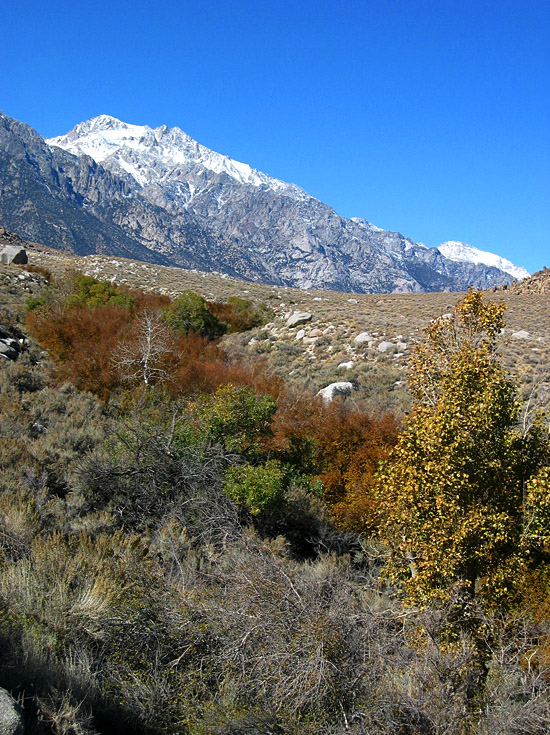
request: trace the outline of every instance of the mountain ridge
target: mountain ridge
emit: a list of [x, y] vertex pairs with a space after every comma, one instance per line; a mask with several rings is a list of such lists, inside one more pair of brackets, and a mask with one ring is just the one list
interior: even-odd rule
[[[0, 223], [30, 239], [77, 252], [109, 252], [111, 237], [113, 254], [208, 271], [218, 271], [246, 279], [304, 288], [322, 288], [359, 293], [464, 290], [470, 285], [486, 288], [509, 283], [513, 277], [493, 266], [453, 260], [398, 233], [385, 231], [361, 218], [346, 219], [292, 183], [288, 184], [203, 147], [178, 128], [135, 126], [105, 115], [77, 124], [68, 134], [46, 141], [24, 124], [0, 116], [0, 186], [10, 195], [0, 202]], [[40, 192], [39, 203], [29, 207], [28, 188]], [[14, 168], [25, 173], [26, 181], [18, 183]], [[41, 216], [41, 206], [49, 216]]]

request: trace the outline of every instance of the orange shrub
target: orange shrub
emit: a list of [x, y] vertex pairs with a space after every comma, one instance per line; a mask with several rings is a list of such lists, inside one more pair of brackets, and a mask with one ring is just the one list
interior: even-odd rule
[[91, 309], [85, 306], [76, 304], [66, 307], [57, 305], [32, 311], [27, 316], [27, 324], [31, 332], [56, 363], [59, 380], [72, 382], [78, 389], [94, 393], [104, 400], [119, 383], [119, 378], [113, 367], [113, 355], [121, 338], [128, 329], [129, 313], [127, 309], [117, 306], [108, 306], [97, 309]]
[[330, 509], [334, 519], [339, 526], [363, 533], [372, 531], [377, 524], [377, 505], [373, 490], [373, 480], [381, 460], [385, 458], [397, 439], [397, 423], [393, 416], [370, 417], [361, 412], [349, 409], [343, 402], [325, 406], [304, 396], [280, 402], [279, 409], [274, 422], [273, 448], [285, 455], [292, 461], [301, 461], [304, 470], [313, 474], [322, 481], [324, 488], [324, 499]]

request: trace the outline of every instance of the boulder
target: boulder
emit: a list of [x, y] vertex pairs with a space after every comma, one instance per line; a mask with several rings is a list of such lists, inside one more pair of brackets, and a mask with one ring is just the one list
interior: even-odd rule
[[373, 337], [367, 332], [363, 332], [359, 334], [354, 338], [354, 343], [359, 344], [369, 343], [373, 341]]
[[3, 735], [23, 735], [23, 716], [21, 708], [9, 693], [9, 692], [0, 687], [0, 733]]
[[383, 341], [379, 343], [378, 347], [378, 351], [382, 353], [383, 353], [395, 347], [396, 346], [393, 342], [387, 341]]
[[351, 361], [346, 361], [348, 362], [343, 362], [338, 365], [336, 369], [344, 369], [348, 370], [353, 368], [355, 362]]
[[5, 245], [0, 252], [0, 264], [28, 264], [28, 257], [25, 248], [19, 246]]
[[16, 360], [20, 352], [12, 345], [7, 342], [14, 342], [14, 340], [6, 340], [0, 339], [0, 356], [7, 358], [11, 360]]
[[514, 339], [527, 340], [533, 339], [531, 335], [528, 331], [524, 330], [520, 330], [515, 332], [510, 336]]
[[340, 396], [348, 397], [351, 394], [354, 387], [352, 383], [347, 381], [342, 381], [333, 383], [318, 391], [317, 395], [322, 397], [323, 402], [327, 404], [331, 403], [335, 397]]
[[307, 323], [312, 320], [312, 314], [308, 312], [293, 312], [289, 317], [286, 322], [287, 327], [292, 327]]

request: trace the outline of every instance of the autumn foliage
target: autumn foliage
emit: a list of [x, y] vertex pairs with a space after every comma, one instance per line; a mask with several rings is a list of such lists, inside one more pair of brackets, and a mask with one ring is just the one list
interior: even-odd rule
[[504, 305], [484, 301], [482, 294], [472, 290], [457, 306], [453, 317], [434, 320], [411, 362], [410, 389], [417, 403], [380, 478], [378, 490], [382, 522], [380, 533], [390, 547], [391, 556], [385, 570], [390, 580], [401, 583], [409, 601], [425, 604], [434, 599], [446, 600], [459, 590], [490, 605], [505, 605], [516, 601], [531, 563], [541, 563], [541, 541], [537, 538], [535, 559], [532, 538], [527, 532], [528, 520], [525, 489], [549, 459], [548, 437], [533, 424], [529, 429], [518, 423], [520, 408], [515, 383], [501, 368], [495, 348], [502, 324]]
[[129, 316], [127, 309], [114, 305], [105, 306], [100, 309], [92, 309], [85, 305], [77, 304], [66, 306], [62, 304], [53, 305], [31, 311], [27, 318], [28, 327], [39, 342], [50, 354], [57, 366], [58, 375], [60, 382], [69, 381], [81, 390], [89, 391], [105, 399], [118, 384], [118, 377], [113, 367], [113, 355], [117, 345], [128, 330]]
[[[27, 320], [29, 329], [54, 360], [60, 382], [69, 381], [81, 390], [90, 391], [105, 401], [116, 390], [147, 384], [147, 369], [137, 369], [138, 363], [144, 366], [148, 349], [156, 354], [155, 366], [150, 363], [152, 383], [160, 382], [175, 395], [214, 391], [220, 385], [230, 382], [240, 385], [252, 385], [260, 390], [277, 390], [278, 381], [264, 378], [257, 369], [229, 363], [225, 353], [213, 338], [224, 332], [223, 324], [209, 311], [207, 302], [197, 294], [186, 292], [173, 303], [165, 296], [119, 288], [79, 274], [70, 274], [58, 287], [58, 294], [47, 293], [47, 297], [31, 302]], [[149, 318], [149, 338], [153, 321], [157, 326], [155, 344], [148, 343], [146, 323]], [[229, 313], [248, 313], [248, 306], [240, 311], [229, 304]]]
[[273, 443], [283, 457], [297, 465], [322, 483], [324, 500], [338, 526], [364, 534], [374, 531], [378, 524], [378, 501], [374, 492], [374, 479], [381, 461], [387, 457], [390, 449], [396, 443], [398, 426], [392, 415], [369, 416], [362, 412], [348, 408], [342, 401], [326, 406], [320, 402], [313, 402], [305, 397], [294, 397], [291, 401], [289, 397], [279, 402], [279, 409], [273, 425], [274, 435]]

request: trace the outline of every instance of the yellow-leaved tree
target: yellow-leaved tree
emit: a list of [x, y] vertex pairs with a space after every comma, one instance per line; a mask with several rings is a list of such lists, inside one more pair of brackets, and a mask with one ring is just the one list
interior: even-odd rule
[[541, 469], [549, 464], [549, 440], [540, 422], [536, 422], [527, 430], [518, 423], [521, 407], [515, 382], [502, 370], [495, 348], [503, 325], [504, 304], [485, 300], [480, 292], [471, 289], [450, 315], [434, 320], [426, 331], [426, 340], [418, 346], [411, 360], [409, 386], [416, 403], [390, 459], [379, 475], [380, 534], [391, 551], [385, 570], [390, 581], [401, 584], [406, 601], [422, 606], [438, 600], [447, 601], [453, 593], [477, 598], [486, 607], [507, 605], [516, 599], [527, 568], [536, 559], [543, 563], [545, 539], [536, 538], [528, 531], [539, 511], [533, 507], [534, 486], [530, 493], [529, 479], [537, 476], [540, 490]]

